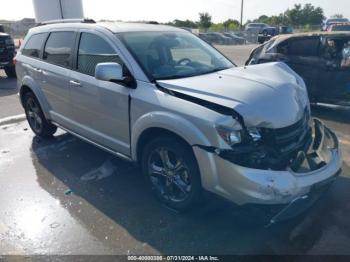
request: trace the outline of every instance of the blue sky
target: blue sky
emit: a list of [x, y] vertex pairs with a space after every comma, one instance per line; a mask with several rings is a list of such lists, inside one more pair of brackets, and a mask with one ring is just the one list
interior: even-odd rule
[[[160, 22], [170, 21], [176, 19], [186, 19], [197, 20], [199, 12], [208, 12], [212, 14], [214, 22], [218, 22], [223, 21], [229, 18], [239, 19], [240, 15], [240, 6], [241, 0], [83, 0], [84, 6], [85, 16], [90, 18], [99, 19], [107, 19], [131, 21], [140, 20], [156, 20]], [[263, 14], [271, 15], [280, 13], [297, 3], [303, 4], [308, 3], [323, 7], [327, 16], [337, 13], [341, 13], [345, 16], [350, 18], [350, 0], [245, 0], [245, 20], [255, 18]], [[32, 4], [32, 0], [1, 0], [0, 19], [20, 19], [24, 17], [34, 17], [34, 13]]]

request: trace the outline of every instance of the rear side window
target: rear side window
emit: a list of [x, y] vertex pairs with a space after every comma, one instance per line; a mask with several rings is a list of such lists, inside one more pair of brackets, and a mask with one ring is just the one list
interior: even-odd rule
[[40, 57], [40, 53], [44, 42], [46, 38], [46, 34], [44, 33], [40, 34], [38, 34], [31, 36], [29, 40], [27, 42], [22, 51], [22, 54], [28, 56], [36, 58], [38, 58]]
[[288, 53], [289, 55], [296, 56], [303, 56], [307, 57], [314, 56], [318, 56], [320, 41], [318, 37], [316, 38], [296, 39], [293, 40], [289, 42]]
[[107, 62], [113, 62], [118, 63], [122, 65], [122, 62], [120, 58], [113, 48], [103, 39], [95, 34], [87, 33], [82, 33], [79, 46], [78, 57], [77, 70], [82, 73], [87, 75], [94, 76], [95, 74], [95, 69], [97, 64]]
[[71, 67], [71, 59], [73, 55], [73, 49], [75, 41], [75, 32], [54, 32], [50, 34], [45, 47], [43, 59], [48, 62], [54, 64], [64, 67], [69, 68]]

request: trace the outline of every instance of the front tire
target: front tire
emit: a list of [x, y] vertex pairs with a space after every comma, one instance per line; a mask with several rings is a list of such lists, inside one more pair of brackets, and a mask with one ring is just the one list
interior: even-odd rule
[[48, 138], [52, 137], [57, 130], [57, 127], [48, 121], [45, 117], [39, 103], [37, 99], [33, 93], [29, 92], [29, 93], [25, 94], [23, 101], [26, 117], [29, 124], [33, 132], [38, 136], [44, 138]]
[[7, 77], [11, 78], [15, 78], [17, 77], [16, 74], [15, 66], [8, 66], [10, 67], [5, 67], [4, 69], [7, 76]]
[[141, 163], [142, 169], [150, 184], [154, 193], [159, 200], [171, 208], [181, 211], [186, 211], [195, 204], [199, 202], [202, 188], [198, 166], [191, 148], [185, 143], [178, 139], [170, 137], [160, 137], [149, 142], [145, 147], [143, 151]]

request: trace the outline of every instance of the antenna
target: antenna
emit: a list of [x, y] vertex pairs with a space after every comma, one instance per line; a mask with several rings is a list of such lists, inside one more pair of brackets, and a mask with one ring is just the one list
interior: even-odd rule
[[63, 11], [62, 4], [61, 0], [59, 0], [60, 9], [61, 13], [61, 18], [64, 19]]

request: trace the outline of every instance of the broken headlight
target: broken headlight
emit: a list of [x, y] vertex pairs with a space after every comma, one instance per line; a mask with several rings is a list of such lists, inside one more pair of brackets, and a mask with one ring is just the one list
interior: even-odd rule
[[228, 145], [233, 146], [233, 145], [241, 143], [242, 141], [241, 131], [234, 130], [226, 127], [221, 126], [217, 126], [216, 129], [219, 135]]
[[250, 136], [253, 140], [255, 142], [257, 142], [261, 140], [262, 136], [258, 128], [248, 128], [248, 132]]
[[[238, 144], [242, 142], [242, 137], [244, 137], [243, 132], [242, 130], [237, 131], [226, 127], [220, 126], [219, 125], [216, 129], [221, 138], [229, 145], [232, 146], [236, 144]], [[254, 142], [256, 142], [260, 141], [262, 137], [260, 132], [258, 128], [248, 128], [248, 133], [251, 138]]]

